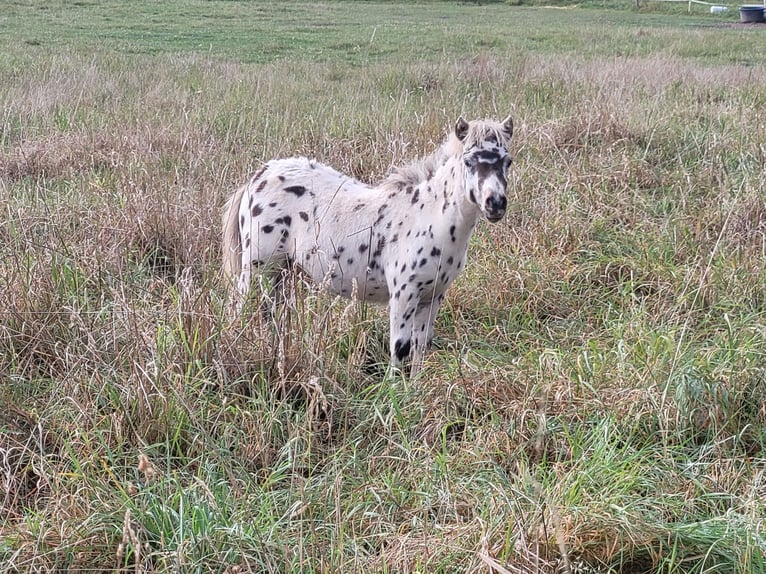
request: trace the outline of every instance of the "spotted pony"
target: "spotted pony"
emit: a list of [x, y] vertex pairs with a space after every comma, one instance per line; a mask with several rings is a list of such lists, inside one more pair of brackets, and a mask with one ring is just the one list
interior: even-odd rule
[[497, 223], [506, 211], [507, 174], [512, 160], [508, 151], [514, 126], [510, 117], [501, 122], [482, 120], [467, 122], [461, 116], [444, 142], [429, 156], [393, 170], [386, 179], [372, 187], [316, 161], [301, 157], [273, 160], [262, 166], [225, 204], [223, 220], [223, 259], [225, 274], [230, 277], [236, 309], [240, 309], [250, 287], [253, 273], [277, 275], [294, 265], [336, 294], [390, 306], [390, 360], [395, 367], [410, 358], [412, 374], [418, 372], [432, 339], [435, 318], [449, 286], [465, 266], [469, 239], [480, 217]]

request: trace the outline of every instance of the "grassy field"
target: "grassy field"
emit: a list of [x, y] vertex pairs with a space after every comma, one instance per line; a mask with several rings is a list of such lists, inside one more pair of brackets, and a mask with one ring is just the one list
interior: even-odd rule
[[[433, 3], [188, 1], [36, 2], [5, 2], [0, 13], [0, 547], [0, 571], [241, 572], [766, 573], [766, 66], [764, 32], [698, 11], [689, 17], [674, 7], [595, 9]], [[415, 381], [386, 373], [388, 323], [385, 310], [328, 297], [297, 283], [271, 323], [253, 309], [234, 323], [226, 317], [219, 258], [220, 208], [233, 189], [268, 158], [305, 153], [365, 180], [375, 181], [396, 165], [432, 151], [458, 116], [515, 118], [515, 163], [509, 185], [509, 214], [499, 225], [480, 224], [473, 239], [467, 269], [452, 287], [436, 325], [436, 349]]]

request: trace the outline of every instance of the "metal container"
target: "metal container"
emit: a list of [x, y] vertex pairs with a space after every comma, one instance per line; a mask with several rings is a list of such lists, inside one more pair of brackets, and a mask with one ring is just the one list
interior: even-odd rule
[[754, 5], [744, 5], [739, 8], [740, 22], [745, 23], [761, 23], [766, 22], [766, 18], [764, 16], [764, 6]]

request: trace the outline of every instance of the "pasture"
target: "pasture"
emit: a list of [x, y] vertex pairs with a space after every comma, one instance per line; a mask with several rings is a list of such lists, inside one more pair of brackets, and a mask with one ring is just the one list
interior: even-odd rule
[[[0, 19], [0, 571], [238, 572], [755, 573], [766, 571], [766, 46], [763, 29], [733, 26], [735, 16], [685, 15], [675, 7], [554, 8], [500, 4], [328, 2], [14, 0], [3, 5]], [[497, 224], [480, 223], [471, 241], [466, 269], [449, 290], [435, 325], [435, 349], [414, 379], [389, 373], [387, 310], [326, 296], [298, 280], [289, 287], [284, 305], [266, 321], [253, 300], [235, 322], [227, 316], [220, 255], [221, 208], [231, 192], [271, 158], [306, 154], [369, 183], [381, 179], [391, 167], [432, 152], [461, 113], [468, 119], [514, 117], [507, 215]]]

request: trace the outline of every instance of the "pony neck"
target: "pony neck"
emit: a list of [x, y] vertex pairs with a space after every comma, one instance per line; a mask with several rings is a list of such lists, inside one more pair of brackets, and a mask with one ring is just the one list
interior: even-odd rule
[[463, 161], [463, 144], [454, 133], [441, 145], [442, 162], [435, 175], [433, 188], [436, 199], [441, 202], [446, 199], [448, 203], [447, 210], [454, 210], [456, 218], [462, 221], [466, 225], [473, 227], [476, 223], [481, 213], [478, 207], [468, 199], [468, 194], [465, 188], [465, 165]]

